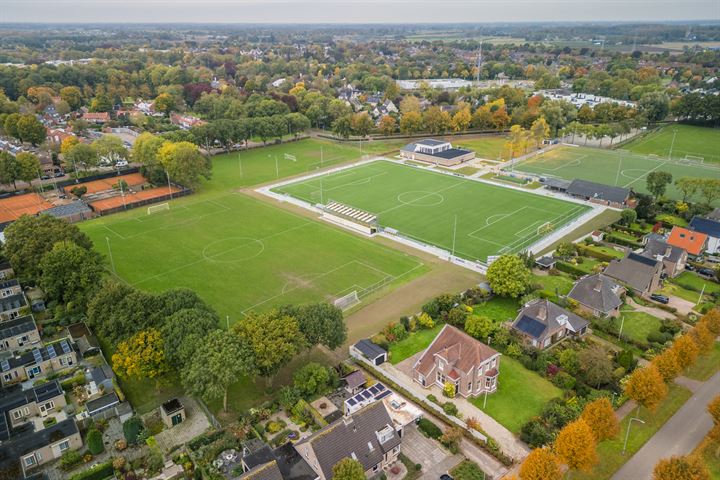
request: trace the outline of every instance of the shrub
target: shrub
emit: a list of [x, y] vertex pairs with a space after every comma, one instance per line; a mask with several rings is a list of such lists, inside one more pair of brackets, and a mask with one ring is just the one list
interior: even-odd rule
[[439, 427], [429, 420], [425, 418], [420, 418], [417, 422], [418, 429], [425, 435], [430, 438], [437, 440], [442, 436], [442, 431]]
[[76, 450], [68, 450], [62, 454], [60, 461], [60, 469], [68, 470], [80, 463], [82, 460], [82, 456], [80, 452]]
[[459, 412], [457, 407], [454, 403], [450, 402], [445, 402], [442, 407], [445, 414], [457, 417]]
[[451, 382], [447, 382], [444, 384], [443, 391], [443, 395], [449, 398], [454, 398], [455, 396], [455, 385]]
[[78, 473], [69, 478], [71, 480], [104, 480], [109, 477], [113, 475], [113, 466], [111, 461], [94, 466], [87, 470]]
[[555, 376], [550, 379], [553, 384], [560, 388], [564, 390], [571, 390], [575, 387], [576, 383], [576, 379], [571, 375], [563, 371], [559, 371]]
[[425, 329], [429, 329], [434, 328], [435, 324], [434, 320], [430, 317], [430, 315], [424, 312], [417, 316], [417, 322], [421, 327]]
[[531, 447], [534, 448], [552, 443], [554, 436], [554, 432], [545, 424], [541, 418], [535, 417], [522, 426], [521, 431], [520, 438]]
[[427, 399], [431, 402], [438, 404], [439, 404], [438, 400], [437, 399], [433, 394], [429, 394], [427, 397]]
[[653, 343], [663, 344], [672, 339], [674, 337], [671, 334], [658, 331], [655, 331], [648, 333], [647, 338], [648, 342]]
[[273, 434], [278, 432], [283, 429], [286, 425], [285, 421], [279, 420], [281, 421], [269, 421], [266, 425], [265, 429], [267, 433]]
[[140, 418], [136, 417], [132, 417], [123, 424], [123, 433], [126, 440], [129, 444], [134, 444], [138, 442], [140, 433], [144, 428]]
[[98, 455], [104, 451], [104, 446], [101, 432], [95, 428], [91, 428], [88, 432], [86, 438], [86, 442], [88, 447], [88, 451], [93, 455]]
[[461, 480], [485, 480], [485, 474], [477, 464], [469, 460], [465, 460], [451, 470], [451, 474], [454, 479]]
[[295, 389], [303, 394], [310, 396], [323, 390], [327, 387], [330, 377], [329, 373], [327, 368], [315, 362], [309, 362], [293, 374], [293, 380]]
[[516, 358], [520, 356], [522, 352], [520, 348], [517, 344], [513, 343], [509, 345], [508, 345], [506, 350], [506, 354], [511, 357]]

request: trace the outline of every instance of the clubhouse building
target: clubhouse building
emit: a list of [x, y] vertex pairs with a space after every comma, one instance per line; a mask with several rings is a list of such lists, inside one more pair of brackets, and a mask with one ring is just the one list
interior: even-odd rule
[[407, 145], [401, 148], [400, 153], [401, 157], [405, 159], [425, 162], [436, 165], [445, 166], [450, 166], [455, 165], [475, 159], [475, 152], [467, 149], [453, 147], [451, 143], [443, 140], [429, 139], [423, 139]]

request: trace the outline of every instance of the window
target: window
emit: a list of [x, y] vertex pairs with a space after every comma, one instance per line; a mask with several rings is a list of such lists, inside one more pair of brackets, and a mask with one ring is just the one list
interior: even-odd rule
[[3, 378], [5, 381], [9, 381], [12, 380], [12, 375], [8, 373], [6, 374], [4, 374]]
[[24, 407], [23, 410], [23, 414], [26, 416], [30, 415], [30, 412], [29, 407]]
[[69, 449], [70, 447], [69, 441], [67, 440], [64, 441], [58, 444], [59, 450], [62, 452]]
[[35, 457], [34, 454], [24, 458], [24, 462], [26, 467], [30, 467], [36, 465], [37, 462]]
[[469, 382], [468, 385], [467, 389], [469, 392], [472, 391], [472, 382]]
[[13, 418], [16, 420], [20, 419], [22, 416], [22, 414], [20, 410], [17, 410], [13, 411]]
[[43, 405], [43, 408], [46, 410], [50, 410], [54, 408], [55, 406], [54, 401], [50, 401]]
[[377, 472], [379, 468], [379, 464], [376, 464], [373, 468], [373, 472]]
[[12, 312], [8, 315], [10, 319], [14, 319], [20, 316], [18, 311], [13, 311], [15, 312]]
[[490, 378], [486, 378], [485, 387], [486, 389], [490, 389], [492, 384], [492, 379]]
[[441, 372], [437, 372], [437, 380], [440, 384], [444, 384], [445, 380], [445, 376]]

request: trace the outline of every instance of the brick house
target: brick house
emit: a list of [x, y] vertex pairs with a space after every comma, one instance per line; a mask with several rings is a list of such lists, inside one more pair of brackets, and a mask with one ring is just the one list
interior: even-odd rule
[[40, 335], [33, 317], [28, 315], [3, 322], [0, 322], [0, 352], [13, 352], [27, 349], [40, 342]]
[[604, 274], [618, 281], [640, 295], [650, 295], [660, 288], [662, 284], [662, 275], [664, 268], [663, 262], [652, 258], [648, 258], [636, 253], [630, 252], [621, 259], [612, 260], [605, 269]]
[[536, 299], [526, 304], [520, 311], [511, 327], [515, 331], [519, 333], [526, 345], [542, 349], [547, 348], [569, 337], [580, 337], [584, 336], [589, 325], [588, 321], [545, 299]]
[[579, 309], [596, 317], [618, 317], [620, 312], [620, 307], [623, 303], [622, 297], [625, 293], [625, 289], [616, 282], [604, 274], [600, 273], [598, 274], [585, 276], [578, 280], [568, 294], [569, 298], [579, 303]]
[[496, 391], [499, 372], [500, 353], [451, 325], [445, 325], [425, 351], [419, 357], [412, 368], [413, 379], [424, 387], [429, 388], [434, 385], [442, 389], [448, 381], [455, 385], [455, 393], [465, 397], [476, 396], [486, 392], [492, 393]]

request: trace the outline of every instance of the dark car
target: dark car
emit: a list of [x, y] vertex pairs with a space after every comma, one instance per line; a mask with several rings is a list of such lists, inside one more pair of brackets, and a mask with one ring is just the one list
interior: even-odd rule
[[713, 278], [715, 277], [715, 271], [709, 268], [703, 267], [705, 268], [699, 268], [697, 271], [698, 274], [706, 277]]
[[440, 480], [454, 480], [454, 478], [447, 474], [443, 474], [440, 476]]
[[41, 180], [49, 180], [50, 178], [50, 176], [46, 174], [41, 176]]
[[668, 304], [669, 303], [669, 299], [667, 296], [659, 294], [653, 294], [650, 296], [651, 300], [664, 304]]
[[685, 269], [689, 271], [695, 271], [695, 267], [691, 264], [687, 263], [689, 264], [686, 264]]
[[57, 172], [53, 175], [57, 178], [63, 177], [65, 174], [64, 172], [60, 171]]

